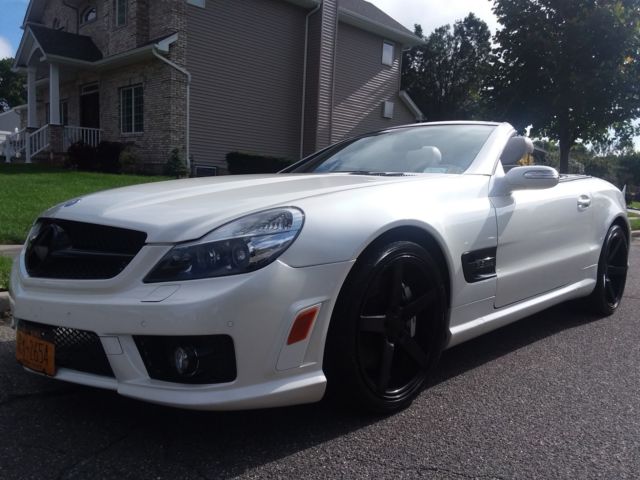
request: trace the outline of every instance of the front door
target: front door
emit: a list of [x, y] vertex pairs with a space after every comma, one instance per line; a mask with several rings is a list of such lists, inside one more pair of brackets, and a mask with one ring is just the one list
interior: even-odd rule
[[100, 128], [100, 104], [99, 93], [96, 89], [96, 91], [81, 94], [80, 99], [80, 126], [87, 128]]

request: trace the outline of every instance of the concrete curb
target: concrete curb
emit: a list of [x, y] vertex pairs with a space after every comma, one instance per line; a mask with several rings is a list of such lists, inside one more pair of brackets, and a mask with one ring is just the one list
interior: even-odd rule
[[9, 293], [5, 291], [6, 292], [0, 292], [0, 314], [10, 309], [10, 298]]
[[0, 256], [11, 257], [9, 258], [14, 258], [19, 255], [20, 252], [22, 248], [22, 245], [0, 245]]
[[640, 230], [634, 230], [636, 231], [632, 231], [631, 234], [632, 238], [640, 238]]

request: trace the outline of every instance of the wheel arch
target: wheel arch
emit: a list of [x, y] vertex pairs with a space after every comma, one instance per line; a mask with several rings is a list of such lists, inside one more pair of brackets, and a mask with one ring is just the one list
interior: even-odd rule
[[451, 305], [451, 300], [452, 278], [449, 258], [446, 254], [446, 250], [439, 239], [432, 233], [425, 229], [414, 225], [403, 225], [401, 226], [396, 226], [380, 234], [370, 242], [360, 253], [356, 261], [358, 261], [362, 258], [371, 250], [381, 245], [396, 241], [411, 241], [419, 245], [432, 254], [444, 278], [445, 288], [447, 299], [447, 308], [450, 309]]
[[620, 226], [625, 234], [627, 241], [629, 245], [631, 241], [631, 234], [628, 221], [626, 217], [623, 215], [617, 215], [619, 216], [615, 217], [611, 223], [611, 226], [616, 225]]

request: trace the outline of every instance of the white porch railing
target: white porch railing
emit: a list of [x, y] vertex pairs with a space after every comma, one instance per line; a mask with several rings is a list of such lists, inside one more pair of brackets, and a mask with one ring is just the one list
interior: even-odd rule
[[8, 136], [5, 141], [3, 147], [3, 151], [5, 158], [5, 163], [10, 163], [12, 158], [20, 158], [21, 156], [26, 154], [26, 139], [28, 135], [26, 129], [22, 129]]
[[50, 146], [49, 131], [49, 125], [45, 125], [34, 132], [28, 134], [26, 144], [26, 162], [29, 163], [31, 162], [31, 158], [39, 153], [45, 149]]
[[74, 143], [81, 141], [93, 147], [97, 147], [101, 140], [101, 129], [70, 126], [64, 126], [63, 141], [63, 147], [65, 151]]
[[[51, 130], [48, 124], [44, 126], [30, 133], [25, 129], [16, 132], [8, 136], [4, 142], [0, 144], [5, 157], [5, 162], [10, 163], [13, 158], [24, 158], [26, 163], [31, 163], [32, 158], [52, 145], [50, 140]], [[93, 147], [97, 147], [101, 140], [101, 129], [70, 126], [63, 126], [63, 148], [65, 152], [74, 143], [81, 141]]]

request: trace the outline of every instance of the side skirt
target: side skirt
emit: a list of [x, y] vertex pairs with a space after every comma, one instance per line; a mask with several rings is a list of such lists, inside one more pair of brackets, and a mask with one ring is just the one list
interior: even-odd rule
[[[503, 308], [495, 310], [493, 297], [456, 308], [451, 311], [450, 328], [450, 339], [446, 348], [454, 346], [481, 335], [568, 300], [585, 296], [591, 293], [595, 287], [596, 279], [585, 279], [583, 280]], [[483, 316], [481, 312], [490, 312]]]

